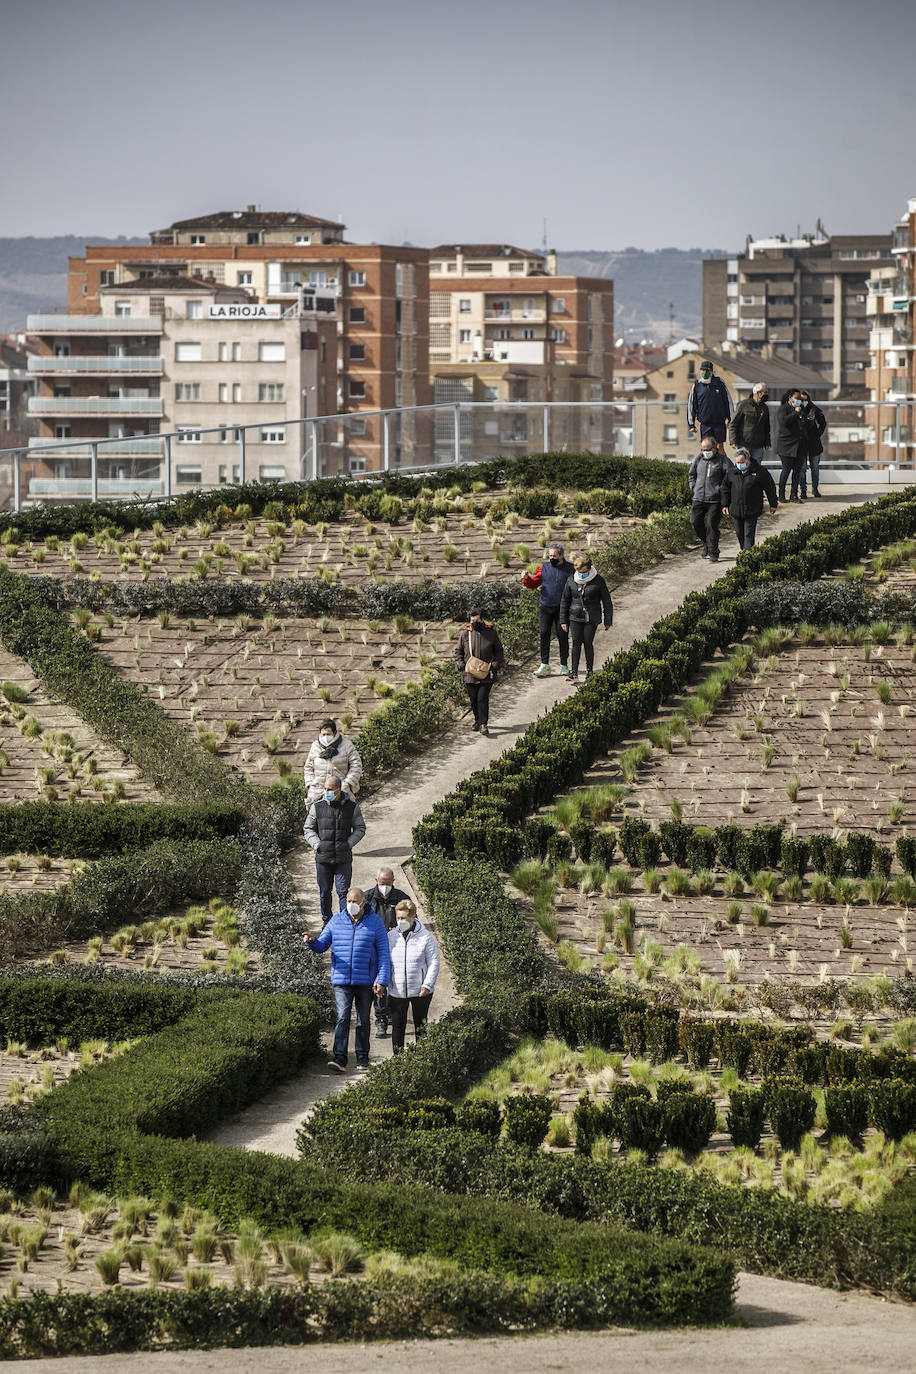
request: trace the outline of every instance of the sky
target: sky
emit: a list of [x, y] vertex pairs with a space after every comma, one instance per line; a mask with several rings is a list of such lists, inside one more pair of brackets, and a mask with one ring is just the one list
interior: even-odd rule
[[813, 231], [818, 216], [830, 233], [887, 232], [916, 194], [916, 0], [567, 0], [562, 4], [537, 0], [334, 0], [156, 0], [152, 4], [105, 0], [6, 0], [0, 54], [6, 130], [0, 149], [0, 235], [144, 235], [177, 219], [253, 203], [264, 209], [300, 210], [346, 223], [351, 241], [434, 244], [493, 240], [538, 248], [544, 236], [559, 250], [680, 247], [741, 248], [746, 236]]

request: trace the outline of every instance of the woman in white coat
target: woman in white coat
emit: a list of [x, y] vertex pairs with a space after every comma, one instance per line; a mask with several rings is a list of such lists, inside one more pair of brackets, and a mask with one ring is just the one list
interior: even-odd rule
[[327, 775], [332, 772], [340, 777], [343, 791], [354, 795], [358, 792], [362, 771], [362, 762], [355, 745], [349, 738], [342, 735], [333, 719], [328, 718], [321, 723], [317, 740], [312, 743], [303, 771], [307, 794], [307, 801], [310, 806], [323, 795]]
[[425, 1030], [430, 1004], [439, 970], [440, 958], [437, 944], [433, 936], [417, 918], [415, 905], [409, 900], [398, 904], [396, 911], [396, 924], [389, 934], [389, 945], [391, 957], [391, 977], [389, 985], [388, 1001], [393, 1053], [399, 1053], [404, 1048], [408, 1010], [408, 1006], [412, 1009], [415, 1035], [418, 1040]]

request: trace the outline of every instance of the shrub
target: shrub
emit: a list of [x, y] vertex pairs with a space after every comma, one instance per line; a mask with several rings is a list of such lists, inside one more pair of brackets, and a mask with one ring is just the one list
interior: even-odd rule
[[816, 1105], [814, 1094], [800, 1079], [766, 1079], [762, 1085], [766, 1103], [767, 1116], [783, 1150], [798, 1150], [802, 1136], [809, 1132], [814, 1124]]
[[614, 1137], [613, 1112], [608, 1104], [600, 1104], [592, 1100], [587, 1093], [582, 1093], [573, 1114], [573, 1119], [576, 1139], [575, 1146], [577, 1154], [590, 1155], [595, 1142], [600, 1137]]
[[709, 1063], [714, 1042], [715, 1028], [713, 1023], [691, 1018], [682, 1018], [678, 1026], [678, 1043], [687, 1056], [690, 1067], [696, 1070], [705, 1069]]
[[916, 1128], [916, 1082], [904, 1082], [899, 1079], [891, 1079], [872, 1083], [869, 1090], [871, 1119], [873, 1123], [888, 1139], [897, 1141]]
[[642, 1150], [650, 1160], [656, 1155], [665, 1137], [665, 1122], [662, 1108], [655, 1102], [637, 1095], [630, 1095], [614, 1106], [614, 1118], [616, 1130], [623, 1150]]
[[664, 1101], [663, 1110], [665, 1140], [669, 1146], [682, 1150], [689, 1155], [698, 1154], [708, 1143], [716, 1124], [716, 1110], [713, 1098], [707, 1093], [681, 1092], [671, 1093]]
[[785, 877], [796, 877], [803, 878], [808, 867], [809, 845], [805, 840], [787, 836], [782, 839], [781, 850], [781, 867]]
[[460, 1129], [475, 1131], [495, 1139], [500, 1135], [502, 1124], [502, 1113], [498, 1102], [491, 1099], [470, 1099], [458, 1105], [455, 1111], [455, 1123]]
[[645, 1012], [645, 1033], [646, 1049], [652, 1062], [658, 1064], [666, 1062], [677, 1054], [678, 1044], [678, 1012], [672, 1008], [657, 1006]]
[[831, 1135], [845, 1136], [854, 1142], [859, 1139], [868, 1123], [869, 1109], [868, 1094], [863, 1086], [848, 1083], [827, 1087], [824, 1095], [827, 1126]]
[[749, 1036], [733, 1022], [718, 1021], [715, 1030], [716, 1052], [721, 1068], [734, 1068], [740, 1078], [745, 1078], [753, 1047]]
[[412, 1129], [429, 1130], [455, 1125], [456, 1117], [454, 1106], [446, 1099], [442, 1098], [416, 1100], [409, 1105], [407, 1115], [407, 1126]]
[[505, 1117], [505, 1130], [507, 1138], [515, 1143], [530, 1149], [538, 1149], [545, 1139], [553, 1110], [551, 1099], [545, 1094], [524, 1092], [506, 1098], [504, 1103]]
[[729, 1095], [729, 1109], [727, 1113], [727, 1128], [735, 1147], [757, 1148], [761, 1138], [766, 1110], [765, 1094], [759, 1089], [734, 1089]]

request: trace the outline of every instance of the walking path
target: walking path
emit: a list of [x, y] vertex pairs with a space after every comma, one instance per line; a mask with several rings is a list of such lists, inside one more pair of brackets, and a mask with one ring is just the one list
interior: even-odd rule
[[[411, 835], [414, 825], [463, 778], [497, 758], [521, 736], [535, 718], [573, 691], [560, 673], [539, 680], [526, 670], [513, 674], [492, 694], [490, 735], [484, 739], [470, 728], [470, 714], [443, 732], [439, 739], [397, 772], [362, 804], [368, 834], [355, 855], [353, 883], [367, 887], [373, 884], [378, 866], [389, 863], [394, 870], [396, 885], [414, 892], [404, 865], [412, 851]], [[646, 634], [657, 619], [677, 608], [687, 591], [706, 587], [735, 567], [736, 543], [724, 521], [720, 562], [711, 564], [696, 551], [672, 557], [625, 582], [614, 592], [615, 623], [596, 638], [596, 667]], [[346, 1087], [356, 1077], [352, 1057], [346, 1077], [326, 1067], [331, 1037], [324, 1036], [322, 1057], [235, 1118], [222, 1123], [206, 1138], [215, 1142], [295, 1157], [295, 1131], [317, 1101]], [[880, 491], [844, 486], [825, 490], [821, 500], [781, 506], [776, 516], [762, 519], [761, 537], [881, 496]], [[290, 868], [311, 927], [319, 929], [313, 857], [304, 841], [290, 854]], [[452, 976], [444, 961], [431, 1008], [431, 1021], [445, 1014], [458, 1000]], [[375, 1061], [391, 1056], [391, 1040], [373, 1035], [370, 1052]]]
[[740, 1277], [736, 1314], [740, 1327], [648, 1332], [619, 1327], [596, 1333], [549, 1333], [545, 1335], [432, 1341], [331, 1344], [290, 1347], [103, 1356], [61, 1360], [46, 1358], [16, 1362], [15, 1369], [27, 1374], [60, 1374], [64, 1368], [86, 1374], [239, 1374], [295, 1374], [307, 1367], [309, 1374], [365, 1374], [366, 1370], [396, 1366], [400, 1374], [508, 1374], [548, 1374], [552, 1371], [598, 1369], [608, 1374], [655, 1374], [658, 1370], [676, 1368], [679, 1374], [707, 1374], [715, 1368], [732, 1374], [757, 1374], [764, 1368], [787, 1374], [873, 1374], [912, 1374], [916, 1362], [916, 1309], [861, 1293], [843, 1293], [743, 1273]]

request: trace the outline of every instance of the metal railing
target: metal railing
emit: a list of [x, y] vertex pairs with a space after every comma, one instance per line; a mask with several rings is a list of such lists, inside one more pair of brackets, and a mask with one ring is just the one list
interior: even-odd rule
[[[250, 480], [302, 479], [338, 476], [369, 477], [380, 472], [418, 473], [501, 456], [554, 451], [637, 454], [686, 463], [698, 452], [699, 437], [686, 434], [685, 403], [620, 398], [613, 401], [541, 402], [475, 402], [463, 399], [423, 406], [260, 421], [238, 426], [203, 424], [193, 426], [194, 441], [189, 443], [186, 430], [153, 435], [75, 440], [33, 439], [27, 448], [0, 450], [0, 485], [7, 484], [12, 508], [47, 499], [98, 499], [102, 494], [170, 497], [178, 491]], [[916, 478], [916, 447], [909, 438], [916, 421], [916, 404], [902, 400], [818, 402], [828, 417], [821, 468], [837, 480], [854, 480], [906, 469]], [[268, 440], [260, 431], [283, 431], [283, 442]], [[774, 447], [767, 461], [777, 461]]]
[[57, 334], [62, 333], [135, 333], [150, 334], [160, 331], [162, 326], [162, 316], [124, 316], [51, 314], [47, 315], [31, 315], [27, 317], [27, 332], [32, 333]]
[[28, 408], [29, 414], [68, 415], [162, 415], [163, 401], [160, 397], [38, 397], [29, 397]]
[[31, 355], [28, 360], [28, 370], [32, 373], [72, 374], [77, 373], [124, 373], [157, 374], [162, 372], [164, 360], [160, 354], [148, 355], [114, 356], [92, 355], [79, 356], [75, 355]]

